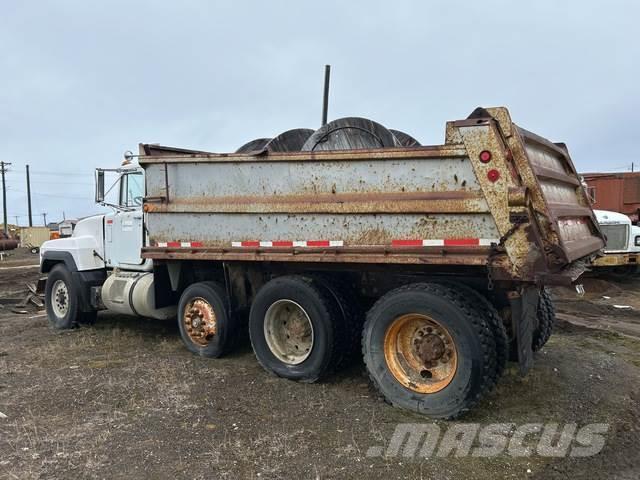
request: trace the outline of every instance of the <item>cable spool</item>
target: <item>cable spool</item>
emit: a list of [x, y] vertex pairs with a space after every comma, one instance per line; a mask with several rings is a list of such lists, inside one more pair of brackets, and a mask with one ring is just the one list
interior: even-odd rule
[[315, 132], [311, 129], [301, 128], [297, 128], [286, 131], [275, 137], [266, 144], [264, 148], [270, 152], [293, 152], [300, 151], [307, 140]]
[[393, 129], [388, 130], [393, 134], [397, 141], [399, 145], [403, 147], [418, 147], [422, 145], [413, 137], [405, 132]]
[[392, 133], [382, 125], [369, 119], [357, 117], [346, 117], [330, 122], [314, 132], [305, 143], [302, 148], [303, 151], [344, 150], [386, 148], [400, 146]]
[[272, 138], [259, 138], [248, 142], [243, 145], [234, 152], [237, 153], [249, 153], [255, 151], [259, 151], [263, 150], [266, 145]]
[[234, 152], [237, 153], [248, 153], [257, 151], [280, 152], [293, 152], [300, 151], [307, 140], [314, 132], [312, 129], [300, 128], [296, 128], [284, 132], [273, 138], [258, 138], [246, 143]]

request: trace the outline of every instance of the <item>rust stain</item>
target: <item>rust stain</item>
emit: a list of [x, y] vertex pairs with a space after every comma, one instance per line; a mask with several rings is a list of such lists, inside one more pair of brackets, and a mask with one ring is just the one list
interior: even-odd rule
[[286, 195], [207, 197], [201, 196], [175, 199], [170, 203], [145, 203], [145, 211], [152, 213], [162, 212], [201, 213], [363, 213], [371, 212], [378, 213], [420, 213], [427, 212], [450, 213], [475, 213], [488, 212], [488, 208], [482, 195], [476, 191], [444, 191], [440, 192], [368, 193], [353, 193]]

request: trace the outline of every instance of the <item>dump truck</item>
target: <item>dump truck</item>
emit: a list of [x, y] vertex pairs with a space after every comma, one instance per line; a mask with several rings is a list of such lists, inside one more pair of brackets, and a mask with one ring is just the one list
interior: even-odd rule
[[[292, 129], [273, 138], [254, 139], [232, 153], [214, 153], [141, 143], [138, 155], [127, 154], [125, 164], [116, 170], [120, 195], [111, 213], [81, 220], [70, 238], [46, 242], [41, 249], [41, 271], [48, 274], [44, 295], [50, 323], [57, 329], [94, 321], [98, 310], [162, 319], [176, 318], [184, 345], [197, 356], [218, 357], [228, 353], [247, 332], [257, 360], [271, 374], [303, 383], [325, 378], [354, 357], [361, 354], [372, 382], [389, 403], [436, 418], [454, 418], [473, 407], [495, 385], [509, 359], [517, 361], [523, 375], [532, 367], [534, 353], [548, 340], [554, 321], [553, 305], [545, 286], [574, 284], [605, 244], [602, 234], [565, 145], [549, 141], [514, 124], [506, 108], [476, 108], [468, 118], [446, 123], [445, 144], [425, 147], [409, 134], [357, 117], [334, 120], [317, 129]], [[96, 201], [105, 205], [105, 170], [96, 170]]]

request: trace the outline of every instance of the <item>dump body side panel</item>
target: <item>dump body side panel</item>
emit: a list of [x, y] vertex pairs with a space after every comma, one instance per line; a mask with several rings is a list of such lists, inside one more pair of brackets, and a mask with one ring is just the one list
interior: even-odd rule
[[[344, 249], [393, 249], [419, 246], [430, 247], [478, 247], [480, 256], [497, 237], [496, 226], [464, 150], [445, 150], [434, 156], [433, 148], [420, 152], [388, 152], [384, 157], [340, 158], [330, 154], [308, 154], [302, 158], [270, 157], [233, 157], [211, 158], [206, 161], [147, 164], [147, 223], [152, 245], [194, 243], [201, 248], [308, 248], [333, 247]], [[152, 201], [168, 196], [169, 201]], [[304, 256], [290, 259], [303, 261]]]

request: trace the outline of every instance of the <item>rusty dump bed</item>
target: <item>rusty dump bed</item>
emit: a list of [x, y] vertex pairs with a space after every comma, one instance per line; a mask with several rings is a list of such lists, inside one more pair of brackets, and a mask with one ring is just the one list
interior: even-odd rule
[[548, 141], [513, 124], [506, 108], [476, 109], [468, 119], [446, 123], [446, 144], [437, 146], [330, 151], [274, 153], [263, 150], [240, 154], [216, 154], [151, 145], [141, 145], [139, 162], [146, 172], [147, 195], [144, 206], [150, 244], [143, 249], [143, 257], [157, 259], [200, 259], [232, 261], [268, 261], [430, 265], [445, 269], [450, 265], [476, 266], [482, 271], [488, 264], [496, 278], [529, 282], [570, 281], [582, 272], [582, 264], [605, 244], [565, 145]]

